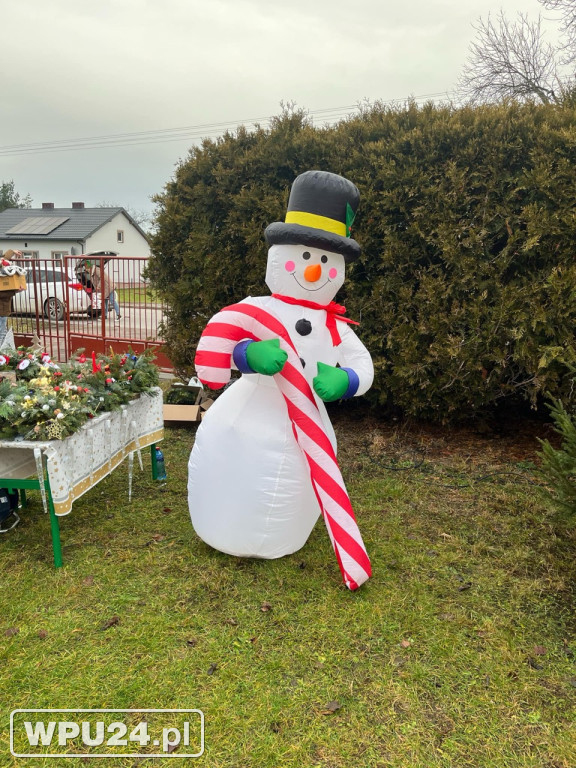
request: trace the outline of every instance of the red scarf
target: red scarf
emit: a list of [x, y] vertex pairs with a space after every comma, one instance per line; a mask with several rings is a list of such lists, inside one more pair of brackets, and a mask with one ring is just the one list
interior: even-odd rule
[[326, 326], [330, 333], [333, 344], [333, 346], [338, 346], [341, 342], [341, 338], [336, 325], [336, 320], [342, 321], [351, 324], [359, 325], [358, 322], [342, 316], [346, 310], [345, 306], [340, 305], [333, 301], [326, 305], [322, 305], [312, 301], [300, 299], [273, 293], [272, 297], [289, 304], [301, 306], [311, 309], [318, 310], [323, 310], [327, 312], [326, 322]]

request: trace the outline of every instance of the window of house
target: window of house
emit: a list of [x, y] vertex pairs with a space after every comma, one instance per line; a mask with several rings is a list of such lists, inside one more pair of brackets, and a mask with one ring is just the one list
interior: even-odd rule
[[22, 252], [23, 258], [30, 259], [34, 258], [35, 259], [39, 258], [39, 253], [38, 251], [26, 250], [22, 250]]
[[62, 259], [63, 257], [68, 255], [68, 251], [51, 251], [51, 258], [54, 259]]
[[117, 242], [119, 243], [123, 243], [124, 241], [124, 231], [122, 230], [117, 230]]

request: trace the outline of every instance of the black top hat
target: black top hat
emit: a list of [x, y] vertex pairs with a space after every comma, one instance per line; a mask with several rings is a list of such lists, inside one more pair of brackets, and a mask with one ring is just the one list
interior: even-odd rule
[[293, 183], [290, 194], [285, 222], [274, 222], [265, 229], [265, 237], [269, 245], [280, 244], [300, 244], [323, 249], [342, 254], [347, 262], [355, 261], [361, 253], [360, 245], [350, 237], [350, 228], [355, 217], [359, 201], [359, 191], [353, 183], [339, 175], [323, 171], [313, 170], [299, 175]]

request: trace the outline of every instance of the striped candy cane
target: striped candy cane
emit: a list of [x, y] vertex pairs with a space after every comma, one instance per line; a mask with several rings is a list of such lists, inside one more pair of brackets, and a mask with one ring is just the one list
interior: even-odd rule
[[285, 401], [296, 441], [303, 452], [309, 467], [311, 480], [346, 586], [354, 591], [371, 576], [371, 565], [354, 514], [332, 445], [325, 431], [313, 393], [304, 375], [300, 359], [287, 331], [278, 319], [268, 311], [247, 302], [242, 302], [223, 309], [210, 320], [202, 335], [197, 348], [195, 366], [199, 379], [209, 388], [218, 389], [230, 381], [232, 353], [237, 343], [245, 339], [256, 341], [278, 338], [281, 346], [289, 355], [282, 371], [273, 377]]

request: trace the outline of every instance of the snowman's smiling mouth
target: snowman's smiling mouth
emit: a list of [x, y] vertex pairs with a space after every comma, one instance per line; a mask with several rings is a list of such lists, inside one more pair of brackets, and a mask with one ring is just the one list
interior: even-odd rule
[[305, 290], [312, 292], [314, 292], [320, 290], [326, 286], [327, 284], [331, 282], [332, 281], [328, 278], [325, 283], [320, 286], [316, 288], [308, 288], [300, 283], [296, 277], [295, 271], [292, 275], [295, 280], [299, 286]]

